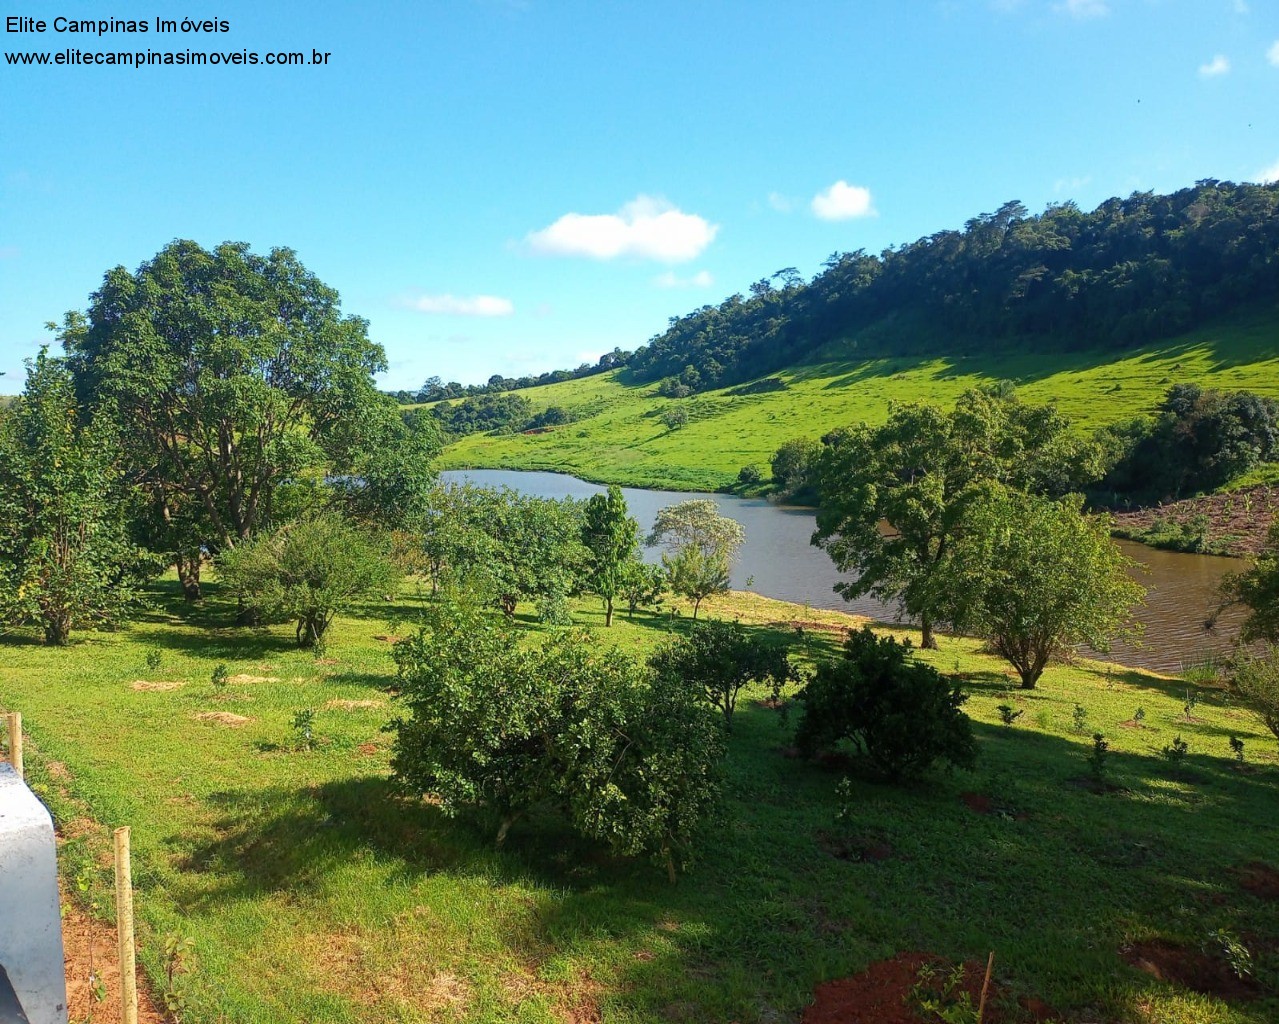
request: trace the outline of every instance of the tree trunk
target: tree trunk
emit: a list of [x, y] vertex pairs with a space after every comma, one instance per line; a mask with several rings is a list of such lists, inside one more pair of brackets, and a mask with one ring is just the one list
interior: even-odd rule
[[183, 593], [184, 599], [188, 602], [194, 602], [202, 599], [200, 574], [201, 570], [201, 555], [198, 550], [191, 553], [178, 552], [175, 559], [175, 563], [178, 577]]
[[921, 631], [922, 635], [921, 642], [921, 649], [937, 650], [938, 646], [933, 630], [932, 617], [926, 613], [922, 613], [920, 617]]
[[261, 618], [257, 610], [250, 607], [244, 602], [243, 598], [237, 599], [237, 611], [235, 621], [235, 626], [258, 626], [261, 622]]
[[611, 627], [614, 609], [613, 606], [613, 598], [606, 598], [606, 627]]
[[699, 610], [702, 597], [695, 598], [693, 617], [693, 621], [697, 620]]
[[47, 612], [44, 617], [44, 635], [46, 644], [60, 646], [68, 643], [70, 631], [70, 615], [64, 611]]

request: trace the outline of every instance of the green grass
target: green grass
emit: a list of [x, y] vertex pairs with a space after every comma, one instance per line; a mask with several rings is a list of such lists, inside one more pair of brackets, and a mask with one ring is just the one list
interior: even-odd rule
[[1047, 354], [1023, 352], [986, 356], [857, 360], [848, 357], [854, 342], [828, 348], [825, 360], [775, 373], [788, 384], [785, 390], [752, 395], [733, 395], [730, 388], [683, 400], [690, 412], [689, 425], [671, 432], [660, 423], [659, 412], [674, 401], [653, 396], [653, 386], [626, 386], [616, 372], [524, 390], [536, 412], [557, 404], [579, 415], [578, 421], [538, 435], [471, 435], [447, 448], [443, 464], [452, 468], [534, 469], [566, 472], [599, 482], [690, 490], [716, 490], [731, 487], [741, 466], [756, 462], [767, 472], [768, 459], [782, 442], [793, 437], [816, 438], [835, 427], [861, 422], [882, 422], [892, 401], [928, 401], [948, 405], [967, 388], [1002, 379], [1015, 380], [1026, 402], [1056, 402], [1078, 427], [1085, 430], [1152, 411], [1171, 384], [1188, 382], [1279, 397], [1279, 326], [1273, 312], [1241, 317], [1158, 344], [1130, 351]]
[[[294, 649], [289, 628], [229, 629], [232, 607], [214, 594], [197, 612], [184, 609], [169, 581], [156, 611], [124, 631], [88, 635], [68, 649], [51, 650], [14, 635], [3, 641], [0, 706], [25, 713], [30, 780], [52, 806], [64, 836], [63, 873], [89, 873], [101, 906], [110, 906], [106, 829], [131, 825], [143, 965], [158, 980], [164, 935], [178, 931], [193, 938], [187, 1024], [294, 1022], [795, 1021], [819, 981], [848, 974], [897, 951], [921, 949], [960, 959], [998, 951], [998, 978], [1009, 992], [1037, 996], [1077, 1020], [1261, 1023], [1279, 1011], [1276, 999], [1231, 1006], [1163, 984], [1122, 964], [1117, 952], [1127, 942], [1157, 935], [1196, 943], [1217, 926], [1244, 937], [1271, 992], [1279, 982], [1279, 908], [1241, 890], [1233, 871], [1279, 850], [1277, 743], [1244, 712], [1207, 691], [1190, 723], [1183, 720], [1184, 684], [1148, 673], [1088, 664], [1050, 668], [1037, 692], [1015, 692], [1003, 667], [966, 640], [946, 638], [928, 660], [966, 677], [981, 748], [980, 767], [903, 789], [857, 782], [848, 824], [836, 826], [838, 771], [782, 757], [789, 734], [776, 715], [743, 696], [729, 755], [726, 820], [697, 867], [672, 887], [650, 863], [615, 860], [542, 820], [514, 830], [504, 851], [426, 802], [397, 797], [388, 781], [389, 644], [376, 636], [407, 631], [417, 602], [374, 604], [336, 621], [326, 661]], [[803, 650], [814, 656], [833, 651], [833, 638], [811, 625], [851, 619], [745, 594], [713, 600], [709, 610], [765, 630], [808, 621]], [[1113, 778], [1124, 790], [1102, 796], [1081, 787], [1089, 738], [1071, 729], [1076, 702], [1112, 744]], [[641, 654], [688, 620], [622, 615], [604, 639]], [[860, 839], [888, 843], [894, 856], [876, 864], [839, 859], [826, 847]], [[315, 708], [316, 750], [294, 750], [293, 714]], [[1186, 766], [1171, 770], [1157, 753], [1178, 733], [1191, 744]], [[990, 796], [1004, 815], [979, 816], [959, 799], [966, 790]], [[1244, 737], [1250, 770], [1234, 770], [1229, 735]], [[577, 621], [602, 628], [602, 613], [593, 602], [577, 605]], [[195, 717], [225, 711], [251, 719], [237, 728]], [[998, 703], [1026, 709], [1015, 727], [999, 725]], [[220, 662], [242, 679], [216, 689], [209, 678]], [[134, 689], [137, 681], [183, 683], [170, 690]], [[1122, 728], [1140, 704], [1147, 729]]]

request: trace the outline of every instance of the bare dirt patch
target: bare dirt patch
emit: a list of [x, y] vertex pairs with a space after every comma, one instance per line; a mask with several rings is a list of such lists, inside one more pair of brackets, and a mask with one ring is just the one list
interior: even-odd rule
[[324, 709], [351, 711], [381, 707], [385, 707], [385, 701], [373, 699], [352, 700], [344, 699], [333, 699], [328, 701], [323, 705]]
[[181, 681], [158, 681], [137, 680], [130, 682], [130, 688], [136, 691], [151, 692], [163, 692], [172, 691], [182, 687], [186, 684]]
[[380, 634], [372, 636], [374, 640], [395, 644], [399, 642], [404, 638], [397, 635]]
[[196, 713], [194, 716], [197, 720], [208, 721], [231, 727], [238, 727], [254, 720], [250, 717], [222, 711], [205, 711]]
[[822, 830], [816, 834], [818, 844], [825, 852], [839, 859], [859, 863], [875, 863], [892, 858], [894, 854], [893, 847], [880, 837], [865, 834], [849, 835]]
[[1267, 900], [1279, 900], [1279, 869], [1260, 861], [1255, 861], [1242, 866], [1237, 872], [1240, 886], [1254, 895]]
[[256, 675], [240, 673], [228, 677], [227, 682], [233, 684], [256, 684], [280, 682], [279, 677], [274, 676]]
[[853, 625], [833, 623], [814, 620], [791, 619], [789, 620], [775, 620], [766, 624], [770, 627], [790, 630], [837, 634], [847, 632]]
[[1208, 521], [1208, 539], [1219, 542], [1228, 538], [1227, 553], [1238, 556], [1258, 553], [1264, 545], [1266, 533], [1274, 514], [1279, 508], [1279, 488], [1265, 485], [1259, 485], [1231, 493], [1210, 495], [1157, 506], [1116, 513], [1114, 517], [1117, 526], [1125, 530], [1147, 530], [1160, 518], [1180, 524], [1190, 523], [1196, 516], [1205, 515]]
[[[118, 1024], [120, 1019], [119, 970], [116, 933], [112, 926], [89, 916], [72, 902], [63, 899], [63, 936], [69, 1019], [73, 1021], [91, 1020], [98, 1024]], [[144, 1024], [165, 1024], [167, 1018], [160, 1012], [147, 987], [147, 978], [138, 970], [138, 1020]], [[94, 990], [105, 993], [105, 998], [98, 1000]]]
[[379, 746], [375, 743], [362, 743], [356, 748], [358, 753], [365, 756], [369, 756], [376, 755], [379, 751]]
[[1261, 994], [1260, 987], [1250, 978], [1238, 978], [1224, 960], [1206, 954], [1202, 950], [1161, 939], [1152, 939], [1134, 944], [1120, 951], [1120, 955], [1126, 963], [1160, 980], [1203, 994], [1216, 996], [1228, 1000], [1234, 999], [1245, 1000], [1255, 998]]
[[[921, 981], [921, 972], [931, 968], [935, 974], [928, 986], [936, 992], [953, 967], [944, 959], [928, 953], [902, 953], [890, 959], [874, 963], [859, 974], [817, 985], [813, 1003], [804, 1011], [801, 1024], [926, 1024], [937, 1016], [925, 1016], [911, 997], [912, 988]], [[983, 1019], [986, 1024], [1005, 1024], [1016, 1019], [1051, 1020], [1058, 1016], [1039, 1000], [1025, 999], [1016, 1010], [1006, 1009], [1000, 987], [992, 980]], [[975, 1010], [978, 1005], [985, 973], [985, 964], [965, 963], [960, 983], [949, 994], [956, 1001], [965, 992]]]

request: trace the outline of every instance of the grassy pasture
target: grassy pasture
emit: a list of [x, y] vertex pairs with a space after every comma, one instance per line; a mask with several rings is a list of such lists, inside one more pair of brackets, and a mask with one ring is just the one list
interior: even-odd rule
[[[289, 627], [237, 631], [215, 587], [202, 608], [188, 612], [171, 581], [159, 586], [157, 609], [125, 631], [87, 635], [70, 649], [49, 650], [20, 635], [4, 638], [0, 706], [25, 713], [30, 779], [52, 806], [64, 839], [62, 869], [109, 905], [108, 829], [132, 825], [143, 965], [158, 989], [164, 936], [177, 931], [194, 939], [184, 1022], [241, 1024], [454, 1021], [485, 1022], [796, 1021], [816, 982], [852, 973], [896, 951], [918, 949], [964, 959], [998, 951], [998, 978], [1012, 995], [1035, 995], [1073, 1020], [1263, 1023], [1279, 1014], [1279, 907], [1240, 888], [1238, 870], [1256, 860], [1279, 866], [1279, 747], [1244, 711], [1209, 691], [1185, 721], [1183, 683], [1147, 673], [1086, 663], [1050, 668], [1036, 693], [1013, 692], [1004, 668], [965, 639], [946, 638], [929, 660], [966, 676], [981, 749], [980, 768], [904, 788], [855, 783], [848, 822], [836, 824], [838, 770], [783, 757], [789, 730], [744, 694], [728, 762], [727, 813], [698, 867], [673, 886], [649, 863], [617, 861], [540, 820], [516, 828], [503, 851], [427, 802], [397, 798], [388, 782], [386, 721], [393, 713], [388, 640], [410, 630], [418, 599], [368, 605], [338, 620], [324, 660], [294, 649]], [[1156, 936], [1195, 944], [1220, 926], [1246, 942], [1270, 998], [1229, 1004], [1173, 987], [1124, 964], [1124, 944]], [[740, 593], [712, 601], [711, 615], [736, 616], [759, 630], [807, 623], [801, 652], [828, 654], [850, 618]], [[620, 614], [609, 632], [594, 601], [580, 603], [574, 615], [608, 642], [640, 654], [688, 621]], [[1100, 796], [1079, 785], [1094, 728], [1109, 737], [1116, 792]], [[314, 708], [317, 748], [295, 750], [294, 713]], [[1185, 765], [1173, 769], [1157, 753], [1179, 733], [1191, 746]], [[1236, 770], [1227, 744], [1232, 733], [1245, 739], [1248, 767]], [[1026, 711], [1011, 728], [998, 723], [1002, 701]], [[976, 813], [961, 796], [984, 796], [998, 813]], [[867, 843], [892, 852], [880, 861], [855, 859]], [[1088, 712], [1084, 734], [1072, 727], [1076, 702]], [[222, 662], [231, 678], [221, 690], [209, 680]], [[1141, 705], [1146, 728], [1124, 727]]]
[[652, 385], [626, 385], [620, 371], [523, 390], [537, 412], [555, 404], [579, 415], [578, 421], [536, 435], [470, 435], [447, 448], [443, 462], [446, 467], [550, 470], [570, 473], [596, 482], [687, 490], [727, 489], [743, 465], [756, 462], [766, 471], [769, 457], [783, 441], [793, 437], [818, 437], [837, 426], [885, 420], [890, 402], [928, 401], [946, 405], [968, 388], [1000, 379], [1013, 379], [1026, 402], [1056, 402], [1081, 430], [1151, 412], [1171, 384], [1190, 382], [1223, 389], [1244, 389], [1279, 398], [1279, 327], [1273, 313], [1258, 313], [1128, 352], [1033, 353], [1018, 352], [962, 357], [855, 358], [855, 339], [827, 349], [817, 361], [778, 372], [787, 389], [756, 394], [735, 394], [731, 387], [679, 401], [689, 409], [689, 424], [672, 432], [662, 425], [658, 414], [675, 400], [656, 397]]

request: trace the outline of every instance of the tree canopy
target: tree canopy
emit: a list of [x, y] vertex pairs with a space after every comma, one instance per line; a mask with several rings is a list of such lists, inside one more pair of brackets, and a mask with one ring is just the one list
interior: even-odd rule
[[847, 599], [869, 593], [882, 599], [899, 601], [906, 612], [920, 620], [924, 647], [934, 647], [933, 626], [945, 618], [950, 581], [949, 564], [955, 542], [962, 533], [968, 506], [987, 480], [1054, 494], [1098, 473], [1095, 449], [1068, 431], [1068, 421], [1052, 406], [1026, 406], [1006, 390], [992, 388], [966, 392], [949, 413], [929, 404], [894, 405], [886, 423], [876, 427], [862, 426], [830, 434], [813, 472], [820, 498], [813, 543], [825, 548], [840, 571], [854, 573], [854, 578], [835, 587]]
[[393, 400], [376, 392], [372, 375], [387, 368], [383, 349], [368, 339], [366, 321], [341, 314], [338, 295], [306, 269], [291, 250], [278, 248], [259, 256], [243, 243], [225, 243], [208, 252], [193, 241], [175, 241], [132, 273], [122, 266], [110, 270], [91, 299], [87, 315], [67, 313], [61, 332], [80, 397], [100, 403], [122, 427], [129, 473], [163, 511], [198, 517], [205, 541], [219, 549], [234, 547], [274, 520], [281, 488], [304, 480], [346, 476], [363, 494], [366, 514], [389, 505], [368, 499], [377, 484], [390, 483], [418, 494], [429, 471], [430, 445], [406, 429]]
[[716, 503], [710, 499], [695, 499], [662, 508], [647, 539], [648, 545], [662, 545], [666, 550], [662, 557], [672, 592], [694, 601], [694, 620], [704, 598], [728, 589], [732, 561], [744, 540], [744, 528], [734, 520], [719, 515]]

